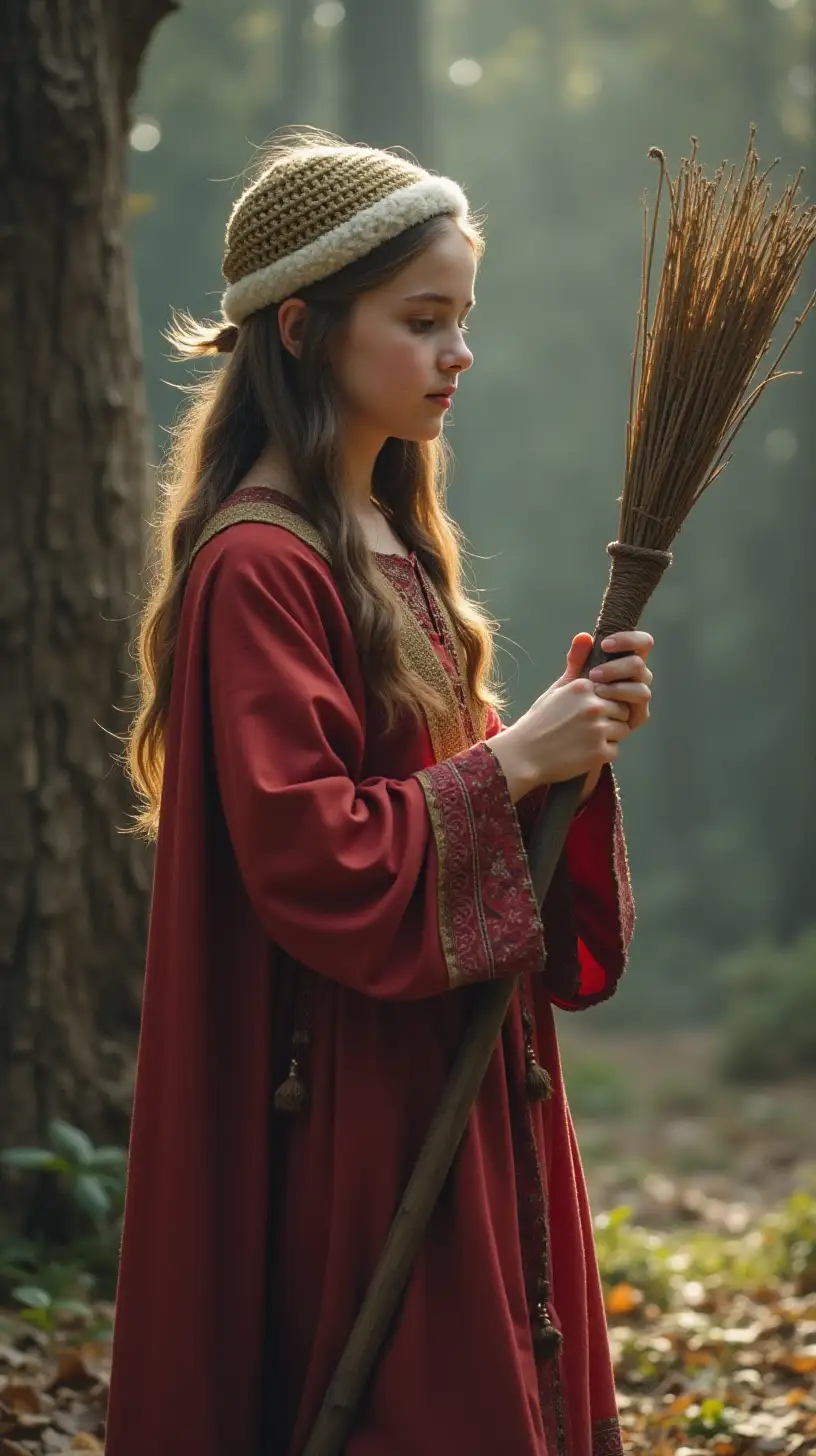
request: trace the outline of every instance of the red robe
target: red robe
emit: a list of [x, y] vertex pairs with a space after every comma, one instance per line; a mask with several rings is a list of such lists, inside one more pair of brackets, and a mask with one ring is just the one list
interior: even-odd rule
[[[552, 1099], [532, 1104], [526, 1095], [524, 1034], [518, 992], [419, 1257], [397, 1321], [344, 1451], [350, 1456], [613, 1456], [622, 1451], [590, 1212], [559, 1064], [552, 1004], [576, 1010], [611, 996], [625, 963], [633, 915], [617, 792], [609, 770], [578, 817], [542, 916], [534, 900], [525, 846], [542, 795], [513, 804], [489, 740], [503, 725], [480, 714], [467, 693], [461, 648], [417, 558], [376, 557], [401, 604], [404, 648], [417, 670], [446, 694], [446, 710], [386, 731], [365, 687], [352, 633], [321, 540], [293, 503], [275, 491], [243, 491], [210, 526], [185, 590], [172, 689], [118, 1289], [106, 1456], [297, 1456], [313, 1424], [465, 1029], [477, 982], [517, 974], [533, 1018], [534, 1050], [553, 1081]], [[296, 1027], [310, 1031], [309, 1047], [297, 1046], [312, 1105], [295, 1117], [274, 1111], [272, 1098], [286, 1074]], [[564, 1335], [560, 1358], [540, 1358], [533, 1344], [530, 1318], [544, 1279], [549, 1281], [548, 1316]]]

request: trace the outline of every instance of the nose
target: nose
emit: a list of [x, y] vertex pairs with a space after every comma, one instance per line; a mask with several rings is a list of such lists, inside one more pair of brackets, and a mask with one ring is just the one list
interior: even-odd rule
[[446, 357], [443, 367], [446, 370], [455, 370], [459, 373], [469, 369], [472, 365], [474, 356], [465, 341], [464, 336], [460, 334], [458, 344]]

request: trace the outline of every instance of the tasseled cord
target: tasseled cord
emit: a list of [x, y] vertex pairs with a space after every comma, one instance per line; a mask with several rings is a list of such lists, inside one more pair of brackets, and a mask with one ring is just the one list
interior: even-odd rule
[[302, 968], [296, 968], [292, 965], [292, 973], [296, 978], [295, 1007], [293, 1019], [292, 1052], [287, 1077], [274, 1093], [274, 1106], [277, 1111], [289, 1114], [299, 1114], [308, 1110], [310, 1101], [308, 1088], [302, 1074], [302, 1051], [309, 1047], [311, 1040], [310, 1024], [311, 1020], [311, 990], [308, 973]]
[[532, 1326], [533, 1341], [536, 1352], [544, 1359], [554, 1359], [560, 1354], [563, 1344], [563, 1337], [560, 1331], [552, 1324], [547, 1307], [546, 1301], [541, 1301], [536, 1306], [533, 1313]]
[[299, 1060], [293, 1056], [290, 1062], [289, 1071], [286, 1079], [277, 1089], [274, 1096], [274, 1105], [276, 1110], [285, 1113], [296, 1114], [308, 1109], [309, 1101], [308, 1090], [300, 1074]]
[[533, 1017], [523, 999], [523, 988], [520, 988], [522, 1003], [522, 1019], [524, 1030], [526, 1073], [526, 1086], [529, 1099], [534, 1102], [552, 1099], [553, 1091], [552, 1082], [548, 1071], [538, 1063], [533, 1044]]

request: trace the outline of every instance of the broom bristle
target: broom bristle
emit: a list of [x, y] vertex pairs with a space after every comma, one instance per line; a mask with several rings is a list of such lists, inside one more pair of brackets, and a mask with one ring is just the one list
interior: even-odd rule
[[[645, 206], [642, 287], [632, 368], [624, 482], [618, 541], [666, 551], [699, 497], [728, 464], [727, 452], [739, 428], [770, 381], [786, 376], [777, 367], [816, 300], [814, 291], [766, 377], [751, 389], [755, 373], [772, 344], [772, 334], [799, 281], [809, 249], [816, 239], [816, 207], [796, 204], [803, 168], [787, 186], [768, 212], [769, 171], [757, 176], [756, 129], [752, 124], [745, 160], [736, 185], [732, 166], [724, 185], [726, 162], [707, 180], [697, 159], [697, 139], [674, 182], [667, 175], [664, 154], [655, 147], [648, 154], [660, 162], [661, 175], [650, 236]], [[651, 327], [649, 319], [649, 289], [663, 182], [670, 192], [666, 247]]]

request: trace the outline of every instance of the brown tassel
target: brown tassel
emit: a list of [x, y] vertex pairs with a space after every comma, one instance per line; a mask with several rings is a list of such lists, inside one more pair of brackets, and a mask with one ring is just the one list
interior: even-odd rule
[[278, 1088], [274, 1097], [274, 1105], [277, 1111], [293, 1114], [300, 1113], [308, 1108], [309, 1100], [308, 1090], [300, 1075], [300, 1070], [297, 1058], [292, 1057], [287, 1078]]
[[538, 1305], [535, 1312], [532, 1329], [534, 1346], [537, 1353], [544, 1359], [554, 1359], [560, 1354], [563, 1344], [563, 1337], [560, 1331], [551, 1323], [546, 1307]]
[[551, 1099], [553, 1094], [552, 1082], [549, 1073], [538, 1063], [533, 1046], [533, 1018], [527, 1006], [522, 1004], [522, 1021], [524, 1029], [526, 1069], [526, 1086], [529, 1099], [534, 1102]]
[[550, 1359], [556, 1357], [562, 1349], [563, 1337], [560, 1331], [552, 1324], [548, 1308], [549, 1290], [549, 1280], [545, 1277], [538, 1280], [538, 1301], [534, 1309], [532, 1319], [532, 1330], [534, 1347], [541, 1358]]
[[287, 1077], [274, 1094], [274, 1106], [277, 1111], [289, 1114], [299, 1114], [308, 1110], [310, 1103], [309, 1091], [303, 1074], [301, 1049], [306, 1049], [311, 1045], [312, 983], [310, 973], [294, 961], [290, 961], [290, 974], [292, 978], [294, 1000], [293, 1023], [291, 1038], [291, 1058]]
[[553, 1094], [552, 1082], [549, 1073], [537, 1061], [531, 1048], [527, 1054], [526, 1079], [526, 1085], [529, 1098], [533, 1102], [551, 1099]]

